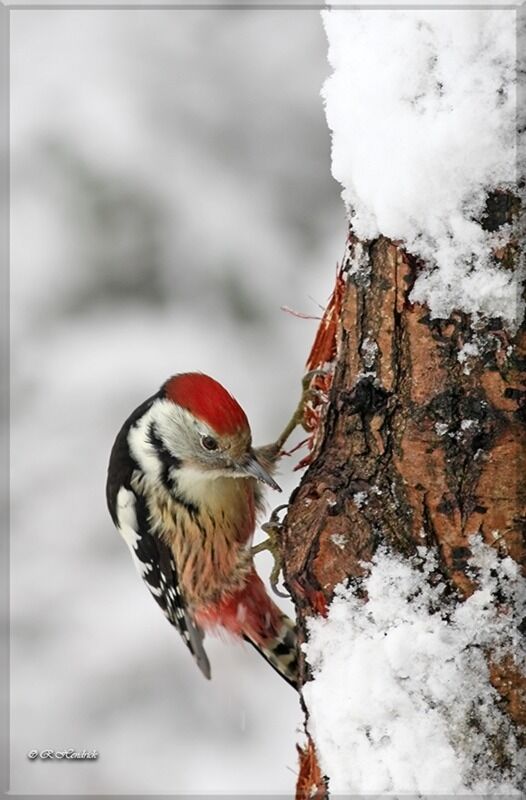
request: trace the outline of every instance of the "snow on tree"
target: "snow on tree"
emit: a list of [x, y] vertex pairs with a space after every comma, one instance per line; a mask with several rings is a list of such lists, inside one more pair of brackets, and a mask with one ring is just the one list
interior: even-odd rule
[[350, 225], [345, 259], [307, 366], [325, 370], [312, 378], [313, 394], [303, 421], [311, 433], [309, 467], [292, 498], [283, 527], [284, 575], [297, 609], [303, 642], [303, 698], [308, 739], [302, 754], [297, 796], [325, 797], [329, 793], [517, 793], [524, 781], [525, 653], [520, 647], [524, 608], [525, 452], [526, 340], [519, 230], [520, 150], [516, 125], [517, 95], [516, 37], [525, 27], [513, 9], [332, 10], [323, 13], [333, 71], [324, 88], [328, 124], [332, 132], [332, 170], [342, 187]]

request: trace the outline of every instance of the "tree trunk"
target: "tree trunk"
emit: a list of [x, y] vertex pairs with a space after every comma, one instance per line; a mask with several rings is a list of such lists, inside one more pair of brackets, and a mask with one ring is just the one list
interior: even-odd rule
[[[301, 638], [308, 636], [306, 621], [311, 615], [324, 613], [337, 585], [360, 575], [381, 543], [407, 558], [419, 547], [436, 548], [441, 576], [453, 594], [468, 598], [476, 585], [468, 570], [472, 536], [477, 533], [503, 557], [510, 556], [524, 567], [525, 494], [526, 334], [524, 326], [512, 337], [497, 318], [476, 322], [464, 313], [453, 313], [449, 319], [431, 319], [427, 307], [409, 302], [409, 294], [422, 265], [395, 242], [382, 237], [370, 242], [359, 242], [350, 234], [338, 302], [332, 304], [331, 314], [337, 314], [332, 379], [326, 402], [314, 400], [317, 423], [310, 466], [292, 497], [283, 529], [284, 574], [296, 608]], [[492, 684], [498, 692], [510, 726], [524, 738], [526, 680], [512, 659], [498, 660], [489, 655]], [[325, 797], [328, 791], [315, 758], [315, 743], [310, 739], [302, 757], [298, 796]], [[516, 216], [517, 204], [513, 196], [496, 193], [489, 197], [483, 226], [493, 231]], [[488, 756], [504, 769], [510, 758], [503, 741], [487, 741]], [[494, 254], [502, 269], [517, 269], [515, 243]], [[319, 366], [328, 356], [315, 353], [308, 366]], [[309, 666], [302, 660], [302, 680], [309, 681]]]

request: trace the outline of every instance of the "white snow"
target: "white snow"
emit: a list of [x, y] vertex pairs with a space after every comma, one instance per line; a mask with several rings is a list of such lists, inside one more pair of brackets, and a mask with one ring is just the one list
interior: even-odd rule
[[373, 366], [378, 353], [378, 346], [375, 340], [371, 336], [367, 336], [363, 341], [361, 345], [361, 353], [364, 360], [364, 363], [367, 369], [371, 369]]
[[353, 501], [359, 510], [360, 509], [367, 504], [367, 491], [360, 491], [353, 494]]
[[457, 359], [463, 366], [463, 374], [470, 374], [471, 370], [470, 361], [481, 353], [480, 348], [476, 341], [471, 342], [466, 342], [458, 352], [457, 355]]
[[475, 419], [465, 419], [461, 420], [460, 426], [463, 431], [468, 430], [477, 425], [477, 420]]
[[448, 425], [445, 423], [440, 422], [436, 422], [434, 427], [435, 427], [436, 434], [440, 436], [444, 436], [448, 431]]
[[331, 535], [331, 540], [339, 549], [344, 549], [348, 541], [348, 539], [346, 535], [339, 533], [335, 533]]
[[457, 355], [457, 359], [460, 363], [464, 363], [470, 356], [475, 356], [479, 354], [479, 348], [477, 344], [473, 342], [466, 342], [459, 351]]
[[515, 113], [516, 11], [511, 9], [387, 10], [332, 10], [323, 12], [333, 73], [324, 86], [327, 122], [332, 132], [332, 174], [344, 186], [342, 194], [356, 235], [365, 240], [382, 234], [405, 243], [408, 251], [422, 258], [428, 266], [415, 282], [411, 300], [428, 304], [434, 317], [448, 317], [453, 308], [489, 317], [501, 317], [513, 329], [524, 311], [511, 275], [491, 264], [491, 250], [510, 233], [503, 228], [496, 234], [484, 232], [479, 223], [488, 189], [513, 187], [516, 177]]
[[508, 557], [500, 561], [495, 550], [476, 537], [471, 540], [471, 564], [478, 587], [465, 602], [456, 603], [446, 597], [434, 556], [424, 549], [410, 561], [380, 549], [362, 583], [368, 600], [359, 599], [352, 588], [338, 587], [327, 618], [315, 617], [309, 621], [309, 639], [304, 648], [315, 678], [303, 688], [309, 714], [309, 729], [315, 743], [322, 771], [329, 776], [331, 794], [403, 792], [437, 794], [476, 792], [485, 793], [514, 793], [518, 788], [511, 776], [503, 781], [494, 777], [487, 736], [508, 736], [508, 749], [521, 756], [504, 722], [495, 691], [489, 683], [485, 652], [490, 648], [497, 657], [508, 653], [519, 659], [520, 637], [517, 627], [524, 614], [525, 587], [516, 563]]

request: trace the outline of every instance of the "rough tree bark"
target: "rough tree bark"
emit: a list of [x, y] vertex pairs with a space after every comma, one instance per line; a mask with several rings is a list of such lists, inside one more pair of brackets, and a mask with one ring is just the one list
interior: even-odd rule
[[[512, 338], [497, 318], [475, 323], [467, 314], [455, 313], [448, 319], [431, 319], [427, 307], [409, 302], [410, 291], [422, 266], [398, 244], [385, 238], [360, 243], [351, 235], [343, 273], [344, 283], [336, 335], [337, 351], [332, 382], [317, 433], [312, 461], [290, 503], [284, 524], [282, 543], [286, 584], [296, 605], [300, 634], [305, 637], [305, 620], [312, 614], [322, 612], [338, 583], [363, 573], [361, 562], [368, 561], [382, 541], [403, 554], [411, 555], [417, 546], [438, 547], [441, 570], [452, 590], [468, 596], [474, 584], [466, 571], [471, 535], [480, 532], [485, 542], [524, 565], [526, 514], [525, 508], [526, 332], [524, 324]], [[525, 680], [510, 661], [491, 663], [491, 680], [514, 727], [526, 725]], [[301, 754], [298, 796], [326, 797], [327, 791], [311, 740]], [[506, 193], [491, 194], [482, 224], [491, 231], [518, 217], [518, 201]], [[502, 269], [518, 270], [516, 241], [494, 255]], [[366, 491], [368, 504], [359, 508], [352, 496]], [[356, 249], [363, 251], [362, 263], [356, 269]], [[498, 752], [499, 742], [488, 742], [488, 751]], [[478, 348], [462, 348], [476, 337]], [[303, 682], [309, 679], [307, 664], [303, 663]], [[505, 763], [506, 751], [496, 755]]]

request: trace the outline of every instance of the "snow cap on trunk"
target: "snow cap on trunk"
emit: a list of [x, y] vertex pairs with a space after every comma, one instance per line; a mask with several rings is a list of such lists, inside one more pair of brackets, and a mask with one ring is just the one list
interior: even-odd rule
[[513, 275], [493, 264], [490, 253], [510, 235], [505, 225], [498, 233], [485, 231], [480, 225], [488, 192], [498, 189], [514, 189], [516, 182], [516, 11], [508, 9], [384, 10], [331, 10], [322, 13], [329, 43], [329, 60], [333, 70], [323, 89], [328, 125], [332, 132], [332, 173], [343, 186], [343, 196], [356, 235], [365, 240], [382, 234], [394, 240], [402, 240], [409, 252], [424, 259], [428, 267], [417, 279], [410, 299], [427, 304], [435, 317], [448, 317], [454, 308], [486, 317], [501, 317], [513, 330], [524, 312]]

